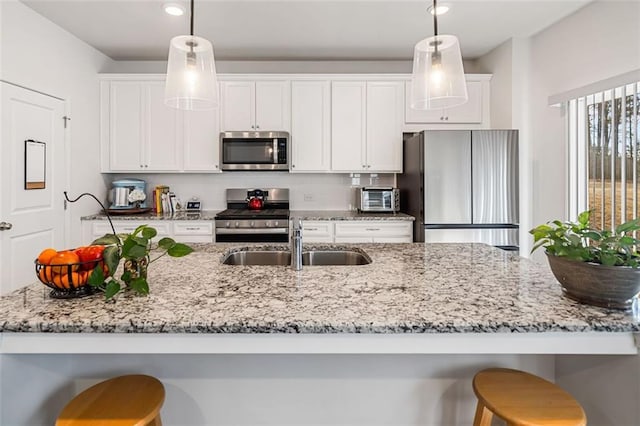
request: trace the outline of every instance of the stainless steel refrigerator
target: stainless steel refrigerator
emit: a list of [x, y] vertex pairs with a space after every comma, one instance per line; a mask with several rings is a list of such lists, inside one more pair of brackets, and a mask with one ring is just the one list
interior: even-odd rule
[[518, 130], [434, 130], [415, 133], [405, 133], [403, 139], [403, 173], [397, 176], [397, 185], [400, 190], [401, 211], [414, 216], [414, 240], [420, 242], [481, 242], [511, 250], [518, 250], [519, 207], [518, 166]]

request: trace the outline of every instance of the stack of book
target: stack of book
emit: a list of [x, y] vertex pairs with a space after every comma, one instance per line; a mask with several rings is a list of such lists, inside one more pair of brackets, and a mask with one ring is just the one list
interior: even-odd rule
[[178, 209], [178, 200], [175, 195], [175, 193], [171, 192], [169, 186], [163, 185], [157, 185], [153, 191], [153, 206], [154, 212], [159, 213], [170, 214], [175, 213]]

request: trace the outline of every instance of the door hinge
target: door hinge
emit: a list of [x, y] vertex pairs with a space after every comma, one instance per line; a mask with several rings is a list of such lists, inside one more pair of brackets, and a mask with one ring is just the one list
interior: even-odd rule
[[62, 117], [64, 121], [64, 127], [66, 130], [67, 126], [67, 122], [71, 120], [71, 117], [67, 116], [64, 116]]

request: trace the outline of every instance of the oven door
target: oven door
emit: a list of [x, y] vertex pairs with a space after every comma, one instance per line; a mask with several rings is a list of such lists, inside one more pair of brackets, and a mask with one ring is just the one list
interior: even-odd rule
[[220, 143], [220, 148], [221, 170], [289, 170], [289, 142], [288, 133], [284, 132], [225, 132], [221, 134]]

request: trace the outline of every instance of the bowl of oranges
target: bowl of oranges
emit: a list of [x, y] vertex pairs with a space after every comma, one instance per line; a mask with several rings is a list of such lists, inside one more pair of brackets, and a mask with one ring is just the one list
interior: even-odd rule
[[86, 296], [94, 293], [93, 287], [88, 285], [89, 277], [95, 268], [102, 268], [103, 274], [107, 276], [107, 268], [103, 259], [104, 245], [92, 245], [71, 250], [58, 251], [49, 247], [43, 250], [35, 261], [35, 268], [37, 277], [43, 284], [52, 289], [50, 296], [54, 298], [70, 298]]

